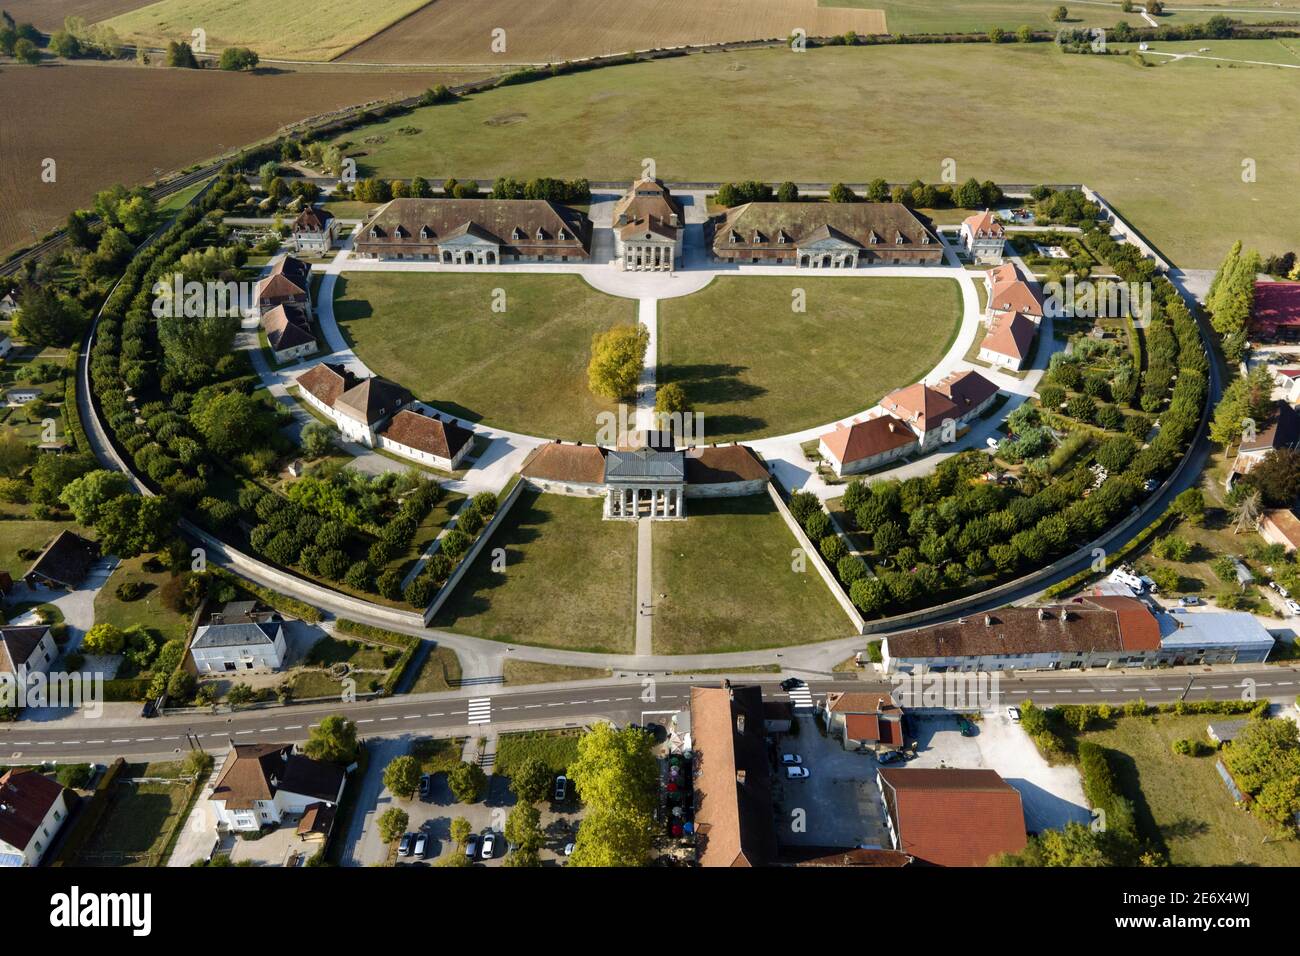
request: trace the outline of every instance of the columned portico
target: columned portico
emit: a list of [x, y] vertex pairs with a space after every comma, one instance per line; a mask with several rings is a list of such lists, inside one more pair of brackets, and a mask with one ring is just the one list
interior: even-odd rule
[[618, 484], [607, 486], [605, 513], [605, 518], [634, 520], [643, 517], [658, 519], [680, 519], [686, 517], [685, 486], [627, 485]]
[[684, 453], [680, 451], [641, 448], [632, 450], [616, 449], [607, 453], [605, 463], [606, 502], [603, 515], [609, 519], [635, 520], [643, 517], [658, 520], [685, 519], [685, 468]]

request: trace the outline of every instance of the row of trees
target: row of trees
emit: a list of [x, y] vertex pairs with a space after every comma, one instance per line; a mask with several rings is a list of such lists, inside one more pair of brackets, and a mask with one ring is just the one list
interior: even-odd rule
[[[829, 202], [848, 203], [863, 201], [875, 203], [894, 202], [913, 208], [983, 208], [995, 205], [1004, 198], [1001, 189], [991, 181], [980, 182], [973, 177], [958, 186], [943, 184], [927, 184], [917, 178], [907, 185], [899, 184], [892, 187], [882, 177], [872, 180], [861, 198], [852, 188], [841, 182], [833, 184], [828, 193]], [[759, 180], [722, 184], [714, 198], [721, 205], [729, 208], [751, 202], [797, 202], [801, 197], [796, 183], [785, 181], [774, 191], [770, 185]]]
[[1258, 251], [1243, 251], [1242, 244], [1239, 239], [1233, 245], [1213, 279], [1205, 302], [1213, 328], [1223, 336], [1222, 347], [1225, 357], [1232, 363], [1240, 361], [1245, 349], [1248, 324], [1253, 314], [1256, 274], [1262, 270], [1262, 262]]

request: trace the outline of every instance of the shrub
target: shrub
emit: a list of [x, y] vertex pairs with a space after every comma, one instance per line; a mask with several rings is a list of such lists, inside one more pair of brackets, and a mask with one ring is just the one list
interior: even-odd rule
[[819, 549], [826, 560], [833, 565], [837, 564], [841, 559], [847, 555], [847, 548], [841, 538], [835, 534], [828, 534], [820, 539]]
[[114, 592], [117, 598], [125, 602], [131, 602], [140, 599], [146, 592], [147, 588], [144, 582], [137, 581], [127, 581], [118, 585]]
[[791, 495], [789, 503], [789, 509], [792, 515], [800, 525], [804, 526], [808, 518], [812, 513], [821, 509], [821, 504], [818, 498], [810, 492], [799, 491]]
[[422, 575], [409, 583], [403, 592], [404, 601], [416, 608], [422, 610], [430, 604], [437, 592], [437, 586], [429, 577]]
[[851, 587], [853, 583], [867, 576], [867, 569], [864, 563], [854, 555], [846, 555], [838, 560], [836, 567], [837, 574], [841, 582]]
[[814, 541], [819, 541], [829, 533], [831, 524], [829, 515], [825, 511], [817, 510], [809, 515], [803, 526], [810, 539]]

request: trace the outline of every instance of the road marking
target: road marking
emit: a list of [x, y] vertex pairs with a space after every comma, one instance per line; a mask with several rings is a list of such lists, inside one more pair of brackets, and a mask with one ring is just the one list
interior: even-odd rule
[[1092, 693], [1096, 693], [1096, 689], [1089, 689], [1085, 688], [1083, 689], [1079, 689], [1077, 693], [1085, 694]]
[[607, 697], [603, 699], [594, 699], [590, 702], [595, 703], [599, 703], [612, 702]]
[[278, 732], [278, 728], [274, 727], [264, 728], [259, 731], [261, 733], [271, 733]]
[[253, 732], [250, 730], [242, 730], [240, 731], [235, 731], [236, 735], [243, 735], [250, 734]]
[[631, 697], [621, 697], [619, 698], [615, 698], [615, 701], [619, 702], [623, 702], [635, 699]]
[[508, 706], [501, 709], [504, 711], [512, 711], [520, 708], [517, 706]]
[[468, 708], [467, 713], [469, 724], [485, 724], [491, 722], [491, 698], [474, 698], [467, 701]]
[[81, 744], [81, 740], [66, 740], [61, 742], [62, 744], [69, 745], [77, 745]]
[[122, 743], [131, 742], [131, 739], [127, 738], [123, 738], [119, 739], [114, 739], [109, 742], [113, 743]]
[[396, 716], [391, 716], [389, 717], [379, 718], [380, 722], [394, 721], [398, 719]]
[[102, 740], [87, 740], [86, 742], [88, 745], [93, 744], [102, 744], [106, 741]]
[[424, 716], [431, 718], [434, 717], [440, 717], [445, 715], [441, 712], [437, 712], [435, 713], [429, 713]]
[[534, 704], [532, 705], [524, 705], [524, 709], [536, 709], [544, 706], [540, 704]]
[[148, 738], [136, 738], [137, 742], [152, 742], [157, 739], [153, 737]]
[[[369, 718], [365, 719], [358, 719], [355, 723], [361, 724], [366, 723], [370, 723], [374, 722], [374, 718]], [[319, 725], [311, 725], [315, 727]]]
[[796, 710], [809, 710], [813, 709], [813, 696], [810, 688], [806, 684], [793, 688], [787, 694]]
[[[285, 730], [291, 730], [302, 729], [302, 725], [286, 725]], [[203, 735], [198, 735], [201, 736]]]
[[410, 720], [419, 719], [421, 715], [408, 715], [401, 718], [405, 720]]

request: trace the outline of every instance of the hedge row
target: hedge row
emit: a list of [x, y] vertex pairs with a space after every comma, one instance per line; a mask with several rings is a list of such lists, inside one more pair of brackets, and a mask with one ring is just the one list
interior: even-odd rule
[[[1180, 512], [1171, 504], [1167, 509], [1119, 549], [1109, 556], [1109, 562], [1113, 565], [1140, 550], [1160, 531], [1168, 520]], [[1106, 572], [1097, 571], [1091, 567], [1075, 574], [1044, 590], [1044, 597], [1055, 598], [1074, 591], [1090, 580]]]

